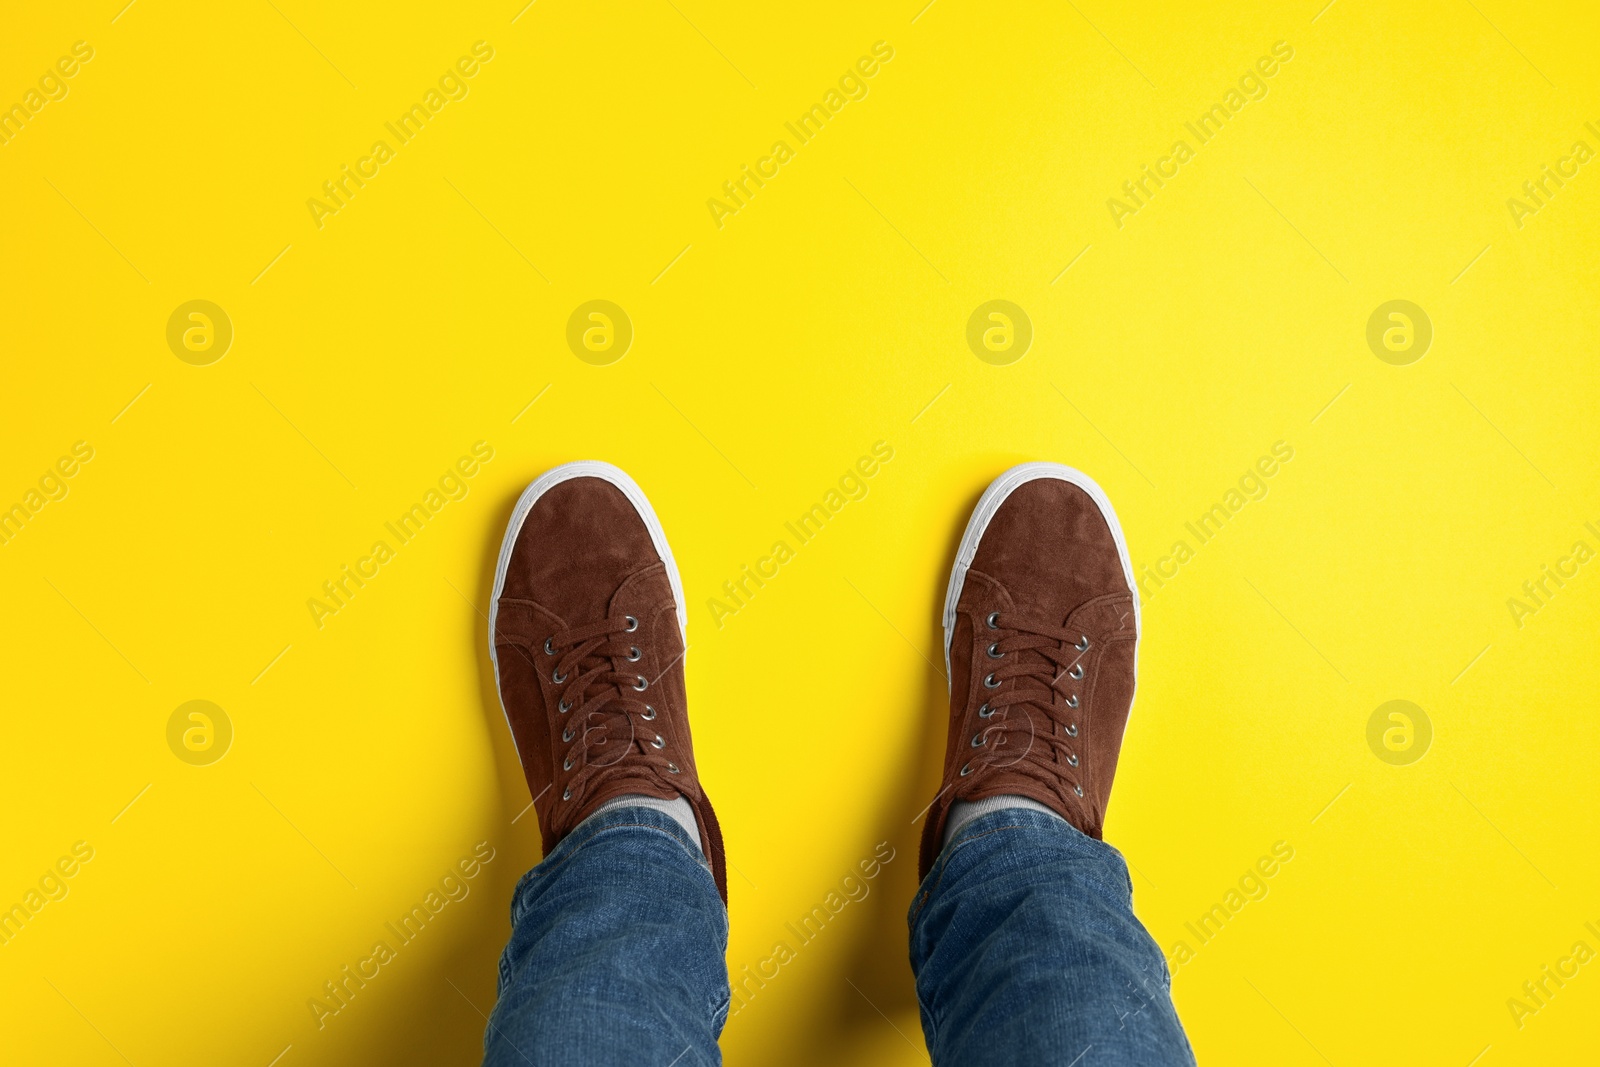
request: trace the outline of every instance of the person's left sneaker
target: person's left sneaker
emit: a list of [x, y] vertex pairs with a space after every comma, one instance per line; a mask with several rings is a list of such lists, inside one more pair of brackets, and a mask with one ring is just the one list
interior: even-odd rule
[[699, 781], [690, 737], [683, 669], [686, 616], [680, 579], [659, 521], [639, 487], [620, 468], [584, 460], [549, 470], [525, 490], [514, 509], [497, 562], [489, 626], [499, 694], [534, 801], [546, 854], [583, 819], [619, 796], [688, 801], [718, 889], [726, 902], [725, 856], [718, 821]]

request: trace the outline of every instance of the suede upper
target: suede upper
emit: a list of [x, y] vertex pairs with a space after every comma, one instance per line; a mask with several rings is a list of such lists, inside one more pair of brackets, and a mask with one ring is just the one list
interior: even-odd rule
[[580, 821], [607, 800], [626, 793], [667, 799], [682, 794], [695, 810], [705, 848], [720, 892], [726, 901], [725, 859], [718, 821], [699, 783], [688, 722], [683, 666], [684, 646], [671, 580], [641, 516], [618, 487], [599, 477], [578, 477], [557, 483], [535, 501], [516, 536], [498, 602], [494, 638], [501, 696], [535, 804], [546, 854]]
[[1021, 483], [1001, 504], [981, 536], [958, 599], [950, 643], [951, 711], [941, 792], [929, 810], [921, 847], [921, 872], [925, 876], [940, 851], [951, 802], [1007, 794], [1024, 796], [1046, 805], [1088, 835], [1099, 839], [1133, 694], [1137, 628], [1133, 598], [1111, 528], [1094, 499], [1080, 487], [1058, 478], [1040, 477]]

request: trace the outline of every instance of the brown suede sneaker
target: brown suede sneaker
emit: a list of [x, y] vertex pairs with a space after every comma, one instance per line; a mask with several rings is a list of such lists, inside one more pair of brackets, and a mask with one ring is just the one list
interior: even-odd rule
[[702, 843], [723, 900], [727, 898], [724, 850], [717, 818], [699, 783], [690, 737], [683, 669], [686, 615], [680, 579], [659, 521], [640, 488], [619, 468], [593, 460], [562, 465], [541, 475], [519, 498], [504, 538], [496, 569], [489, 628], [500, 699], [534, 799], [546, 854], [585, 817], [610, 798], [630, 793], [670, 800], [681, 794], [695, 811]]
[[942, 787], [928, 813], [921, 845], [920, 874], [925, 877], [941, 850], [946, 820], [953, 800], [971, 801], [1004, 794], [1023, 796], [1044, 804], [1086, 834], [1099, 839], [1135, 686], [1139, 610], [1130, 559], [1116, 515], [1101, 488], [1081, 472], [1053, 463], [1027, 463], [1008, 470], [985, 490], [968, 524], [951, 575], [943, 614], [952, 709]]

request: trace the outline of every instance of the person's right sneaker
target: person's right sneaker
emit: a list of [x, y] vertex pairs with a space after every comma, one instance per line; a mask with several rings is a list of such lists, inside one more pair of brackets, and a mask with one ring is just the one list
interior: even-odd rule
[[928, 812], [921, 845], [920, 877], [925, 877], [940, 852], [952, 803], [1004, 796], [1022, 797], [1048, 807], [1084, 833], [1099, 839], [1135, 686], [1139, 614], [1130, 559], [1115, 513], [1100, 487], [1083, 473], [1055, 463], [1027, 463], [1003, 473], [983, 494], [968, 524], [953, 567], [944, 612], [951, 713], [942, 787]]
[[726, 902], [726, 862], [719, 824], [699, 779], [690, 733], [683, 666], [686, 618], [681, 582], [661, 525], [644, 494], [628, 475], [610, 464], [583, 460], [549, 470], [527, 488], [515, 506], [497, 561], [488, 629], [499, 694], [533, 800], [546, 854], [587, 817], [611, 801], [685, 802], [721, 895]]

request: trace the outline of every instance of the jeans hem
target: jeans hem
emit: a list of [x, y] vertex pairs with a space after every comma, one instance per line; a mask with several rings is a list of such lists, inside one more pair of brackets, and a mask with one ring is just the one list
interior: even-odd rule
[[970, 820], [942, 847], [927, 875], [919, 886], [909, 917], [909, 923], [914, 928], [924, 906], [936, 890], [946, 870], [962, 846], [994, 833], [1010, 829], [1044, 829], [1063, 834], [1074, 847], [1093, 853], [1103, 849], [1120, 858], [1119, 851], [1102, 840], [1090, 837], [1061, 817], [1027, 808], [1002, 808]]
[[673, 840], [684, 852], [713, 882], [713, 894], [717, 896], [711, 864], [702, 850], [675, 819], [661, 811], [644, 806], [624, 805], [586, 818], [566, 836], [536, 865], [521, 876], [512, 894], [511, 918], [514, 927], [525, 910], [523, 906], [524, 897], [534, 885], [555, 872], [579, 849], [592, 840], [611, 831], [627, 829], [643, 829], [659, 832]]

